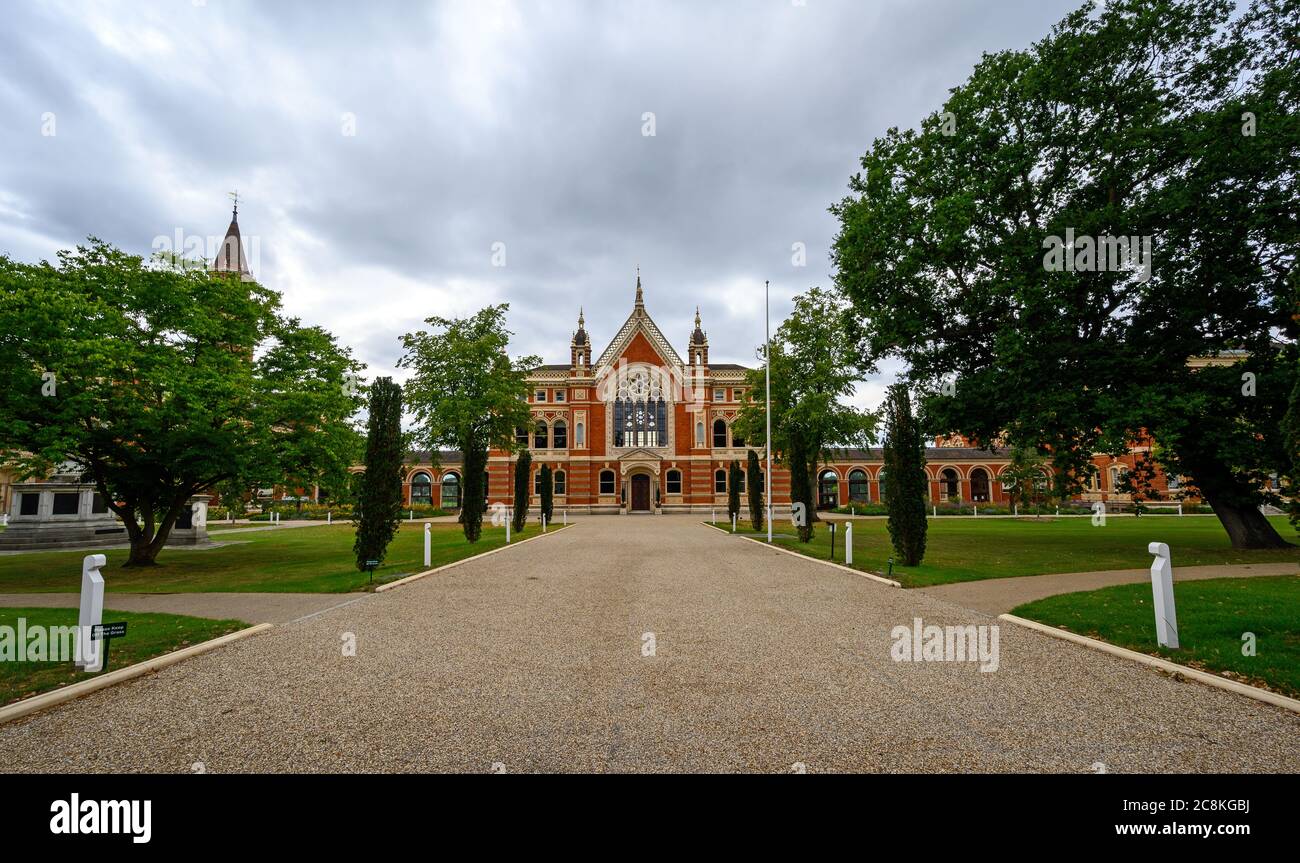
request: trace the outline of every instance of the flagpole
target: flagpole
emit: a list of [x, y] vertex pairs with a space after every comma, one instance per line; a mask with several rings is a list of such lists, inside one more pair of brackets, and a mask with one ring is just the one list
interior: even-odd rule
[[772, 521], [772, 442], [771, 419], [770, 361], [770, 282], [765, 280], [765, 364], [766, 448], [766, 468], [765, 479], [767, 507], [767, 543], [771, 543], [773, 538]]

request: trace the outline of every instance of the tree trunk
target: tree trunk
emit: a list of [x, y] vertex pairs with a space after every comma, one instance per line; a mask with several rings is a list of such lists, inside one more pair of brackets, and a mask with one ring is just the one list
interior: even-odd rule
[[1253, 505], [1239, 506], [1213, 501], [1207, 495], [1207, 499], [1213, 507], [1216, 515], [1227, 533], [1234, 549], [1289, 548], [1292, 544], [1284, 540], [1263, 514]]

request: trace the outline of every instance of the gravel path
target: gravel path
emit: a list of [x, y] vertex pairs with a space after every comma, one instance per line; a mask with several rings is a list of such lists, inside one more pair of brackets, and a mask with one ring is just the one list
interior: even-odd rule
[[[922, 592], [966, 608], [994, 615], [1005, 613], [1022, 604], [1054, 595], [1091, 590], [1122, 584], [1150, 582], [1150, 569], [1121, 569], [979, 580], [915, 589]], [[1175, 566], [1173, 572], [1175, 585], [1179, 582], [1234, 577], [1252, 577], [1300, 574], [1300, 564], [1280, 562], [1238, 565]]]
[[[207, 771], [765, 771], [1025, 771], [1092, 772], [1099, 761], [1110, 771], [1300, 771], [1300, 717], [1223, 691], [1167, 678], [1135, 664], [1005, 624], [1000, 629], [1000, 668], [985, 674], [968, 662], [892, 662], [890, 630], [918, 616], [937, 624], [992, 624], [992, 619], [916, 592], [894, 589], [720, 533], [685, 517], [588, 517], [573, 529], [311, 617], [0, 728], [0, 771], [190, 771], [200, 761]], [[655, 633], [655, 656], [643, 656], [643, 634]], [[345, 633], [356, 636], [356, 656], [342, 655]]]

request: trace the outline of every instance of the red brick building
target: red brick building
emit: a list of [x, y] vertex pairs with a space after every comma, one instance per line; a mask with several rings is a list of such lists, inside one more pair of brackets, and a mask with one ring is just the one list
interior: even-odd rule
[[[555, 507], [577, 513], [704, 512], [726, 506], [726, 468], [733, 459], [744, 464], [749, 448], [731, 427], [745, 393], [747, 367], [709, 362], [709, 343], [697, 312], [683, 358], [647, 313], [639, 276], [632, 313], [597, 357], [581, 311], [570, 345], [568, 364], [540, 366], [529, 377], [533, 427], [520, 432], [519, 442], [531, 449], [534, 490], [541, 465], [549, 465], [554, 473]], [[942, 438], [926, 451], [931, 501], [1007, 505], [1009, 500], [997, 477], [1010, 461], [1006, 452], [973, 448], [960, 438]], [[818, 497], [821, 508], [881, 500], [882, 460], [880, 449], [842, 451], [819, 472]], [[443, 452], [434, 467], [428, 453], [413, 453], [406, 477], [407, 502], [458, 507], [463, 483], [460, 453]], [[1133, 467], [1137, 446], [1131, 454], [1117, 458], [1098, 456], [1096, 477], [1083, 499], [1123, 502], [1129, 497], [1114, 491], [1123, 472]], [[495, 450], [489, 457], [487, 501], [508, 503], [512, 500], [514, 456]], [[775, 466], [772, 499], [779, 509], [789, 506], [789, 472]]]

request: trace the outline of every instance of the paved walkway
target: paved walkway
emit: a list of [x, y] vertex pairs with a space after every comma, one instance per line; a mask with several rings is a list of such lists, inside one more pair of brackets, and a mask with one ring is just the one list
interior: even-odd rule
[[[1109, 586], [1150, 581], [1150, 569], [1124, 569], [1089, 572], [1056, 574], [980, 580], [915, 589], [922, 592], [967, 608], [993, 615], [1005, 613], [1024, 603], [1060, 594], [1094, 590]], [[1249, 577], [1300, 574], [1300, 564], [1283, 562], [1243, 565], [1218, 565], [1174, 567], [1174, 582], [1231, 577]]]
[[[265, 623], [281, 624], [343, 604], [357, 598], [357, 594], [261, 593], [193, 593], [147, 594], [107, 592], [105, 596], [105, 608], [133, 612], [168, 613], [216, 619], [236, 619], [250, 624]], [[14, 593], [0, 595], [0, 608], [18, 607], [79, 608], [80, 595], [75, 593]]]
[[[891, 630], [921, 616], [927, 624], [996, 624], [995, 620], [922, 593], [896, 589], [715, 531], [693, 517], [587, 518], [573, 528], [382, 594], [374, 594], [0, 728], [0, 771], [191, 771], [198, 761], [210, 772], [273, 771], [557, 771], [793, 771], [1025, 771], [1091, 772], [1099, 761], [1110, 771], [1300, 771], [1300, 716], [1223, 691], [1167, 678], [1143, 666], [1010, 625], [1000, 626], [998, 670], [986, 674], [966, 662], [894, 662]], [[341, 649], [355, 638], [355, 656]]]

